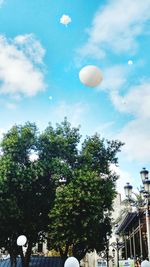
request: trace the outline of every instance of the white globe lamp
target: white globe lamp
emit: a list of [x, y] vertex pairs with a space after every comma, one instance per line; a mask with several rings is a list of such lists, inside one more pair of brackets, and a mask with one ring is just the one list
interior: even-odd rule
[[90, 87], [95, 87], [99, 85], [103, 79], [103, 78], [102, 74], [100, 70], [97, 66], [92, 65], [88, 65], [84, 67], [80, 70], [79, 74], [79, 78], [81, 82], [82, 83], [87, 86]]
[[26, 236], [24, 235], [20, 235], [17, 239], [17, 245], [20, 246], [24, 246], [26, 244], [27, 240]]
[[65, 262], [64, 267], [79, 267], [79, 261], [74, 257], [69, 257]]

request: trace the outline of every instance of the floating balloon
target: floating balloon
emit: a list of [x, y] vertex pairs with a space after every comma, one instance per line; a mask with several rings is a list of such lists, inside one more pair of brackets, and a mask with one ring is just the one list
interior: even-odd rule
[[84, 67], [80, 70], [79, 74], [79, 78], [81, 82], [85, 85], [89, 87], [94, 87], [98, 86], [101, 82], [103, 78], [102, 75], [102, 74], [99, 68], [93, 65], [88, 65]]
[[37, 160], [38, 160], [39, 157], [38, 154], [37, 154], [34, 152], [29, 155], [29, 159], [32, 163], [33, 162]]
[[24, 235], [20, 235], [17, 239], [17, 245], [20, 246], [24, 246], [26, 244], [27, 240], [26, 236]]
[[66, 26], [71, 22], [71, 18], [67, 15], [63, 14], [61, 18], [60, 19], [60, 23], [66, 25]]
[[79, 267], [79, 264], [78, 260], [74, 257], [69, 257], [65, 262], [64, 267]]
[[128, 60], [128, 65], [132, 65], [133, 63], [133, 61], [132, 60]]

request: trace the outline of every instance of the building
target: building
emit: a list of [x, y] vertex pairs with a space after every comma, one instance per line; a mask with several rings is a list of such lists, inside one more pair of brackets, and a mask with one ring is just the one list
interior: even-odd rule
[[[112, 266], [116, 266], [117, 264], [117, 255], [116, 250], [114, 254], [114, 247], [111, 245], [116, 243], [116, 238], [115, 234], [116, 230], [116, 226], [115, 228], [116, 223], [115, 223], [120, 216], [121, 211], [124, 207], [124, 205], [121, 199], [121, 194], [118, 193], [115, 198], [113, 203], [112, 222], [113, 230], [112, 235], [109, 239], [108, 237], [108, 243], [105, 251], [102, 251], [101, 255], [99, 255], [94, 251], [90, 253], [87, 253], [84, 259], [82, 260], [81, 265], [84, 267], [105, 267], [109, 265], [110, 267]], [[120, 258], [121, 260], [121, 257]]]
[[118, 234], [123, 238], [125, 245], [125, 258], [128, 259], [128, 258], [135, 259], [140, 258], [138, 259], [143, 260], [148, 257], [147, 234], [146, 223], [146, 219], [145, 210], [139, 210], [135, 211], [131, 211], [125, 214], [124, 218], [122, 220], [119, 224], [117, 230]]

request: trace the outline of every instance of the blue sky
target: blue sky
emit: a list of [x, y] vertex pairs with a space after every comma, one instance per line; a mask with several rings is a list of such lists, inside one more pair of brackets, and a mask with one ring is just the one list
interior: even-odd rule
[[[140, 185], [139, 171], [144, 167], [150, 168], [149, 160], [150, 156], [150, 57], [149, 49], [150, 45], [150, 0], [116, 0], [102, 1], [96, 0], [92, 1], [88, 0], [61, 0], [57, 1], [49, 0], [0, 0], [0, 116], [1, 120], [0, 127], [0, 134], [6, 131], [15, 123], [22, 124], [27, 121], [36, 122], [41, 131], [47, 126], [48, 122], [56, 123], [62, 121], [65, 115], [74, 127], [80, 125], [83, 136], [93, 134], [97, 132], [103, 137], [111, 139], [119, 139], [126, 143], [119, 157], [120, 166], [117, 170], [121, 177], [118, 182], [118, 189], [121, 193], [125, 183], [130, 182], [136, 187]], [[86, 64], [99, 66], [103, 75], [103, 82], [96, 88], [90, 88], [83, 85], [79, 79], [79, 72]], [[64, 13], [72, 19], [67, 27], [59, 22]], [[128, 65], [129, 59], [133, 63]]]

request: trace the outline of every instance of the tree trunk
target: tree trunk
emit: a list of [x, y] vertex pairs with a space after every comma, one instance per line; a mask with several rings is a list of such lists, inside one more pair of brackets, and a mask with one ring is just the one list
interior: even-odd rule
[[16, 267], [16, 256], [14, 252], [12, 250], [10, 253], [9, 251], [10, 257], [10, 259], [11, 267]]
[[60, 256], [61, 256], [63, 263], [63, 267], [66, 260], [68, 257], [68, 253], [69, 245], [66, 245], [65, 250], [64, 252], [63, 249], [62, 250], [60, 246], [59, 248]]
[[20, 256], [21, 254], [22, 267], [29, 267], [29, 265], [32, 249], [32, 242], [29, 241], [26, 253], [25, 254], [24, 256], [22, 248], [21, 251]]
[[79, 245], [77, 244], [73, 246], [72, 249], [72, 253], [75, 258], [77, 258], [79, 262], [84, 258], [87, 252], [87, 249], [85, 248], [80, 249], [82, 248], [77, 246]]

